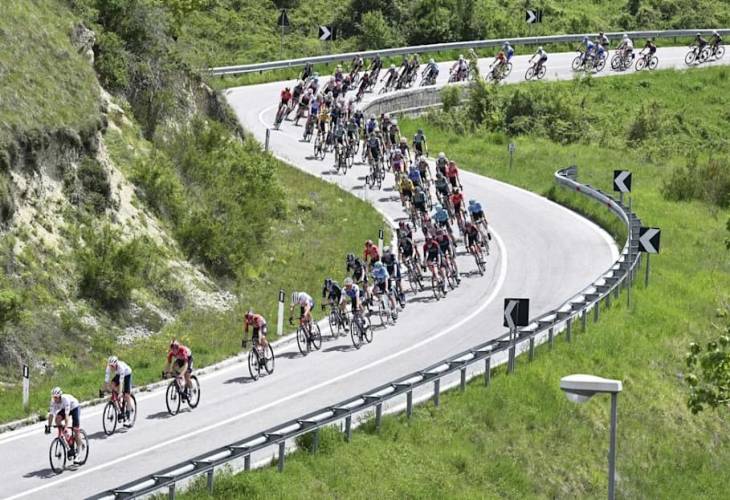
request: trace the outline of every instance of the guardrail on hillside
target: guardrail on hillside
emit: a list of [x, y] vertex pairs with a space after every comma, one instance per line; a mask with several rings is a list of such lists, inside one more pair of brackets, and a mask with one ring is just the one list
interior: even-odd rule
[[640, 259], [638, 243], [640, 220], [629, 208], [596, 188], [576, 182], [576, 166], [556, 171], [555, 178], [558, 184], [588, 197], [607, 207], [627, 225], [627, 239], [619, 259], [595, 281], [555, 309], [536, 318], [526, 327], [519, 329], [512, 340], [507, 333], [442, 361], [334, 405], [325, 407], [285, 423], [198, 456], [90, 498], [97, 499], [123, 499], [136, 498], [168, 487], [169, 498], [174, 498], [176, 483], [206, 473], [208, 489], [212, 489], [215, 469], [236, 460], [244, 459], [244, 470], [250, 470], [252, 453], [278, 448], [278, 469], [283, 472], [286, 452], [286, 443], [304, 434], [313, 433], [313, 452], [317, 449], [320, 428], [343, 422], [346, 441], [351, 439], [353, 416], [374, 409], [376, 429], [380, 427], [384, 403], [397, 398], [405, 397], [407, 417], [412, 415], [414, 390], [433, 383], [433, 401], [438, 407], [442, 378], [459, 371], [461, 391], [465, 389], [468, 367], [484, 362], [484, 384], [489, 385], [492, 370], [497, 364], [492, 362], [499, 354], [503, 364], [506, 353], [510, 367], [518, 352], [528, 352], [529, 361], [533, 360], [536, 342], [546, 340], [552, 348], [555, 335], [565, 329], [565, 340], [570, 342], [575, 321], [581, 320], [582, 330], [586, 329], [588, 311], [593, 310], [594, 321], [598, 321], [602, 304], [610, 307], [612, 299], [618, 299], [622, 287], [629, 293]]
[[[388, 57], [416, 53], [424, 53], [454, 50], [472, 49], [495, 47], [501, 45], [505, 40], [509, 40], [513, 45], [545, 45], [555, 43], [579, 42], [584, 36], [594, 37], [596, 33], [575, 34], [495, 39], [455, 42], [414, 46], [336, 54], [250, 64], [209, 68], [208, 73], [215, 76], [235, 75], [255, 72], [304, 66], [308, 62], [313, 64], [349, 61], [358, 55], [365, 57], [372, 57], [377, 54], [383, 57]], [[633, 38], [645, 38], [649, 37], [660, 38], [691, 37], [699, 32], [705, 35], [711, 34], [712, 30], [704, 29], [690, 30], [640, 31], [626, 32]], [[606, 33], [609, 39], [621, 38], [624, 33]], [[719, 33], [723, 35], [730, 34], [730, 29], [717, 29]]]

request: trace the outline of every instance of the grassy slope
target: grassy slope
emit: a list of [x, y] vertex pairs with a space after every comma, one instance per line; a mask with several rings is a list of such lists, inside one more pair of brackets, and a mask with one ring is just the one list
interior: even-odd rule
[[[517, 377], [497, 376], [487, 391], [479, 380], [471, 383], [466, 394], [452, 393], [441, 399], [443, 407], [436, 411], [431, 404], [418, 408], [411, 423], [402, 416], [386, 417], [380, 435], [369, 426], [355, 434], [352, 444], [337, 447], [340, 437], [329, 433], [323, 453], [313, 456], [298, 452], [288, 463], [283, 476], [269, 469], [216, 481], [216, 497], [230, 498], [235, 496], [330, 497], [367, 497], [456, 498], [605, 498], [609, 398], [599, 398], [583, 406], [566, 401], [558, 387], [559, 378], [570, 373], [594, 373], [624, 380], [625, 387], [619, 401], [618, 496], [625, 498], [721, 498], [726, 496], [725, 471], [730, 460], [726, 412], [692, 416], [685, 407], [686, 391], [682, 379], [684, 353], [689, 340], [708, 338], [718, 298], [730, 290], [730, 264], [724, 245], [724, 225], [730, 212], [698, 202], [668, 203], [658, 191], [669, 173], [668, 165], [683, 161], [675, 157], [654, 165], [642, 159], [642, 150], [620, 150], [587, 145], [564, 147], [539, 139], [519, 138], [515, 168], [509, 171], [503, 138], [451, 133], [431, 128], [425, 120], [403, 121], [407, 132], [423, 125], [431, 139], [431, 151], [445, 150], [464, 167], [540, 192], [550, 189], [554, 169], [575, 162], [582, 180], [609, 190], [612, 168], [630, 168], [634, 173], [634, 205], [645, 223], [662, 228], [662, 254], [653, 258], [650, 288], [635, 286], [632, 310], [627, 310], [625, 297], [570, 345], [559, 341], [551, 354], [540, 348], [536, 362], [519, 361]], [[626, 113], [645, 99], [640, 82], [651, 81], [652, 94], [666, 109], [677, 111], [710, 127], [720, 123], [725, 109], [721, 102], [700, 94], [687, 106], [683, 87], [693, 86], [698, 93], [723, 94], [730, 86], [718, 69], [680, 75], [670, 73], [593, 81], [592, 94], [602, 97], [590, 106], [604, 121], [626, 125]], [[593, 210], [596, 219], [606, 219], [605, 211]], [[188, 498], [205, 496], [200, 490], [187, 494]]]
[[21, 129], [44, 128], [56, 129], [66, 126], [75, 129], [97, 115], [99, 98], [93, 69], [71, 45], [69, 37], [73, 24], [66, 8], [54, 0], [8, 0], [3, 2], [0, 20], [0, 78], [0, 139], [14, 127]]

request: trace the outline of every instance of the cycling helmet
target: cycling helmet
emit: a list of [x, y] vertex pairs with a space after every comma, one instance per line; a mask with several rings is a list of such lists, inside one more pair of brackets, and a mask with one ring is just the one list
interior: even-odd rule
[[432, 57], [429, 61], [430, 64], [435, 64], [435, 61]]
[[404, 221], [400, 221], [399, 224], [399, 228], [405, 228], [405, 223]]
[[118, 357], [113, 355], [108, 358], [108, 365], [112, 365], [113, 366], [117, 365], [118, 361]]
[[719, 34], [717, 30], [713, 30], [712, 35], [718, 37], [719, 37]]
[[384, 255], [387, 255], [391, 253], [392, 251], [391, 247], [389, 246], [385, 246], [383, 250]]
[[423, 134], [423, 129], [419, 128], [417, 131], [418, 134]]
[[290, 92], [290, 88], [289, 87], [285, 87], [285, 91], [288, 92]]
[[370, 120], [374, 120], [372, 121], [376, 120], [376, 116], [373, 114], [370, 115]]
[[461, 61], [465, 58], [464, 57], [461, 53], [459, 56], [459, 61]]
[[344, 281], [344, 286], [348, 287], [353, 285], [353, 279], [350, 277], [346, 277]]
[[405, 137], [401, 137], [400, 139], [400, 143], [403, 144], [407, 143], [407, 139]]
[[697, 34], [696, 32], [696, 37], [699, 37], [697, 38], [701, 37], [701, 33], [699, 31]]
[[509, 46], [509, 42], [504, 42], [502, 47], [504, 48], [502, 49], [507, 49]]
[[445, 159], [446, 157], [444, 152], [440, 152], [438, 155], [438, 158], [441, 159]]
[[254, 314], [252, 310], [248, 310], [245, 315], [245, 319], [249, 320], [253, 319], [254, 315]]
[[543, 47], [541, 45], [539, 48], [538, 46], [538, 51], [543, 51]]
[[434, 206], [434, 208], [436, 211], [440, 211], [444, 209], [440, 203], [436, 203]]
[[459, 188], [455, 187], [453, 190], [454, 195], [455, 194], [458, 194], [460, 192]]
[[62, 396], [63, 393], [60, 387], [54, 387], [51, 392], [51, 395], [54, 397], [58, 397]]
[[324, 285], [327, 290], [329, 290], [332, 286], [333, 282], [331, 278], [326, 278], [324, 281]]
[[174, 350], [178, 349], [180, 344], [179, 343], [178, 341], [174, 339], [171, 343], [170, 345], [170, 349]]
[[441, 172], [437, 172], [436, 178], [439, 180], [443, 179], [444, 177], [442, 173]]
[[366, 246], [369, 247], [373, 245], [373, 244], [372, 240], [367, 240], [365, 243]]
[[625, 32], [623, 35], [623, 39], [625, 40], [628, 39], [628, 36]]
[[390, 119], [390, 117], [389, 113], [384, 113], [383, 116], [384, 119]]
[[469, 205], [473, 205], [476, 204], [476, 200], [472, 199], [471, 199], [468, 201]]
[[395, 69], [395, 65], [393, 64], [391, 64], [390, 67], [390, 69]]
[[383, 267], [383, 263], [379, 261], [377, 261], [373, 264], [373, 268], [376, 269], [381, 269]]
[[313, 75], [313, 79], [314, 77], [315, 81], [317, 80], [319, 76], [318, 72], [314, 72]]
[[291, 304], [293, 305], [297, 303], [299, 298], [299, 292], [293, 291], [291, 295]]
[[590, 39], [586, 36], [585, 35], [582, 39], [583, 44], [584, 43], [587, 43], [589, 40]]
[[346, 261], [349, 263], [354, 261], [355, 259], [355, 257], [353, 253], [348, 253], [346, 257]]
[[599, 36], [603, 36], [604, 34], [604, 33], [602, 30], [600, 33], [599, 31]]

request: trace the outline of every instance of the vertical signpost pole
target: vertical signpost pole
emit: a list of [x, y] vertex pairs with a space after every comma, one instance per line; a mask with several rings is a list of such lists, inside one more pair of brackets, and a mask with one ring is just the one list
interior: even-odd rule
[[509, 157], [509, 167], [510, 171], [512, 169], [513, 161], [513, 157], [516, 147], [514, 143], [509, 143], [508, 147]]
[[277, 334], [280, 338], [283, 333], [284, 309], [285, 292], [284, 289], [280, 289], [278, 299], [278, 305], [277, 328]]
[[265, 141], [265, 152], [268, 152], [269, 150], [270, 136], [270, 128], [267, 128], [266, 130]]
[[378, 247], [380, 255], [382, 255], [383, 250], [384, 238], [384, 229], [380, 227], [378, 237]]
[[22, 396], [23, 400], [23, 407], [26, 412], [29, 406], [29, 365], [24, 364], [22, 368], [23, 386], [23, 392]]
[[649, 283], [650, 265], [650, 253], [647, 253], [646, 258], [645, 279], [645, 288], [647, 288]]

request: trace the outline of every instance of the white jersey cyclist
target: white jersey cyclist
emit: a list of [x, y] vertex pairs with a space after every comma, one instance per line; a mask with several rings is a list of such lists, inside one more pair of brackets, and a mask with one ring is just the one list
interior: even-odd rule
[[69, 394], [62, 394], [57, 401], [56, 398], [52, 398], [49, 407], [49, 411], [54, 417], [63, 411], [65, 415], [70, 415], [75, 409], [80, 408], [80, 404], [78, 400], [73, 396]]
[[116, 360], [116, 369], [109, 364], [107, 364], [105, 375], [105, 383], [109, 383], [112, 378], [120, 377], [116, 380], [123, 379], [132, 374], [132, 368], [124, 362], [120, 360]]

